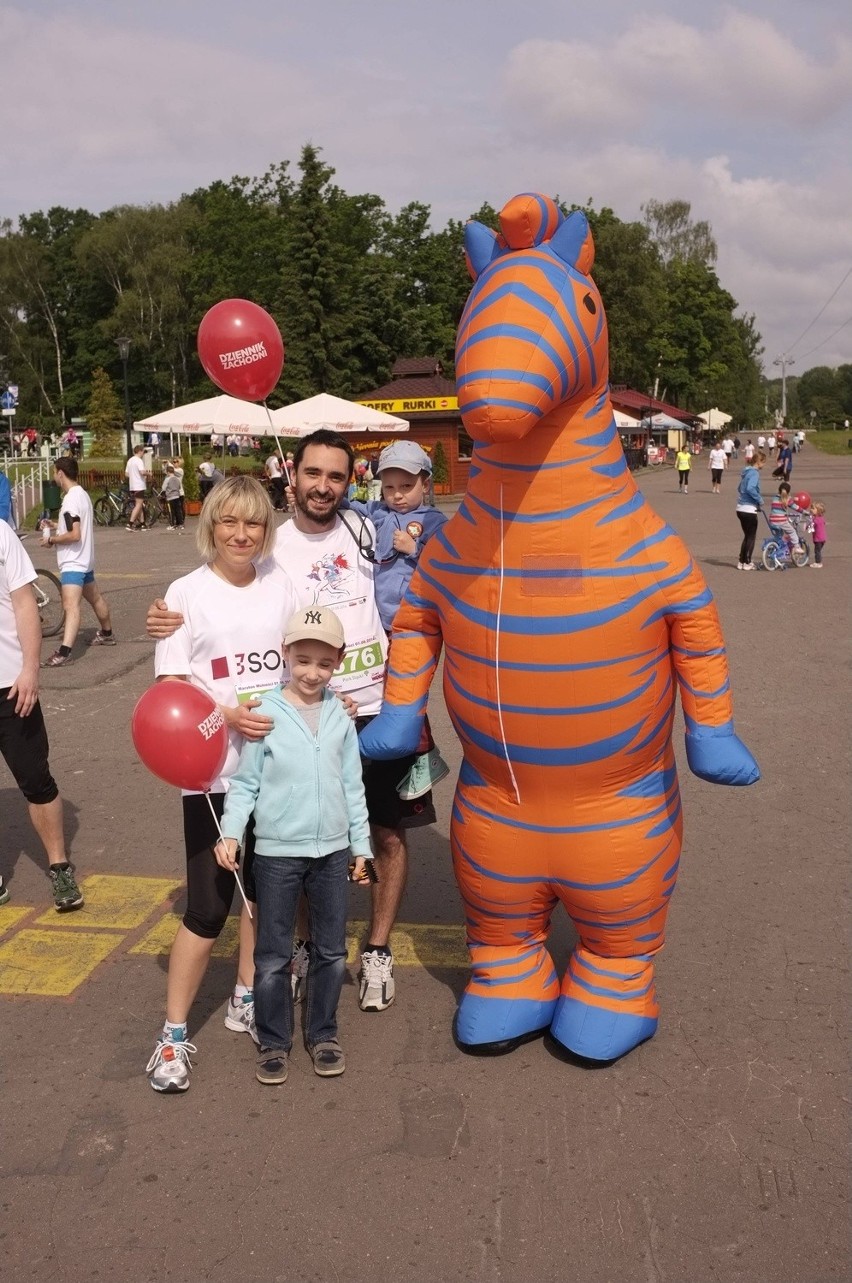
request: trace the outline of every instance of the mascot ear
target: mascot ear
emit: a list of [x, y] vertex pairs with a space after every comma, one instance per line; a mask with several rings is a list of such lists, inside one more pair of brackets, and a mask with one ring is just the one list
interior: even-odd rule
[[481, 273], [497, 256], [500, 250], [500, 244], [496, 233], [481, 223], [475, 221], [471, 221], [466, 224], [464, 232], [464, 247], [469, 273], [474, 281]]
[[549, 243], [554, 253], [569, 266], [586, 275], [590, 273], [594, 260], [594, 242], [586, 215], [580, 210], [575, 210], [570, 214], [553, 235]]

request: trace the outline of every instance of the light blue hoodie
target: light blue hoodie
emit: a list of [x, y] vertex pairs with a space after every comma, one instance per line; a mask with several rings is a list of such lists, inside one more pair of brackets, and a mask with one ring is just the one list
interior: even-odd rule
[[313, 736], [300, 713], [277, 690], [263, 694], [257, 713], [273, 718], [274, 726], [262, 740], [244, 743], [238, 768], [230, 782], [221, 823], [223, 836], [240, 840], [250, 816], [254, 812], [256, 853], [263, 856], [294, 857], [321, 857], [349, 847], [355, 856], [371, 855], [367, 812], [356, 726], [334, 693], [323, 691], [318, 735]]

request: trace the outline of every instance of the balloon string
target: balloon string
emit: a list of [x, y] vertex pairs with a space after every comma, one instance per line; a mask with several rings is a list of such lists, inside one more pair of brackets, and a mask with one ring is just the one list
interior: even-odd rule
[[289, 485], [292, 485], [292, 480], [288, 466], [284, 456], [284, 452], [277, 434], [271, 412], [265, 399], [262, 403], [268, 415], [271, 430], [282, 465], [283, 471]]
[[284, 457], [283, 450], [280, 443], [270, 409], [265, 399], [263, 405], [268, 417], [273, 438], [274, 438], [279, 455], [284, 463]]
[[[253, 920], [253, 916], [250, 904], [247, 898], [240, 879], [238, 871], [235, 868], [234, 873], [237, 886], [239, 890], [244, 904], [248, 913], [249, 918]], [[220, 826], [219, 819], [215, 812], [209, 792], [203, 793], [206, 798], [220, 839], [223, 843], [225, 839]]]

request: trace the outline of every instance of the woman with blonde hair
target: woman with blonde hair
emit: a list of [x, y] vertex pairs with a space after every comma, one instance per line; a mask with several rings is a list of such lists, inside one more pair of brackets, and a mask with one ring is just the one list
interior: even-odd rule
[[[152, 1089], [161, 1092], [185, 1092], [196, 1049], [188, 1038], [187, 1020], [215, 944], [229, 914], [235, 889], [235, 875], [219, 866], [212, 850], [219, 833], [209, 803], [219, 818], [243, 742], [262, 739], [272, 727], [271, 719], [256, 714], [260, 694], [281, 684], [284, 625], [298, 607], [289, 581], [270, 558], [277, 524], [264, 486], [249, 476], [235, 476], [220, 483], [210, 492], [198, 521], [196, 540], [205, 564], [173, 582], [164, 596], [168, 608], [181, 614], [183, 622], [172, 636], [156, 643], [155, 672], [158, 681], [191, 681], [212, 697], [227, 721], [229, 751], [219, 777], [211, 783], [209, 794], [185, 792], [182, 798], [184, 839], [187, 873], [187, 907], [173, 944], [169, 960], [165, 1022], [146, 1069]], [[224, 1021], [229, 1028], [255, 1035], [253, 993], [253, 923], [244, 907], [241, 918], [237, 984]], [[253, 841], [248, 831], [241, 866], [248, 898], [253, 900]]]

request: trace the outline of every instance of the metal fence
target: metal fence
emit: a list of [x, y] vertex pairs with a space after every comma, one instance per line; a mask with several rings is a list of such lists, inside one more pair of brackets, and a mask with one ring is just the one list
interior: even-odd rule
[[9, 480], [12, 496], [12, 513], [15, 524], [20, 525], [32, 508], [44, 507], [42, 485], [52, 479], [52, 463], [45, 459], [33, 460], [16, 459], [4, 452], [0, 466]]

